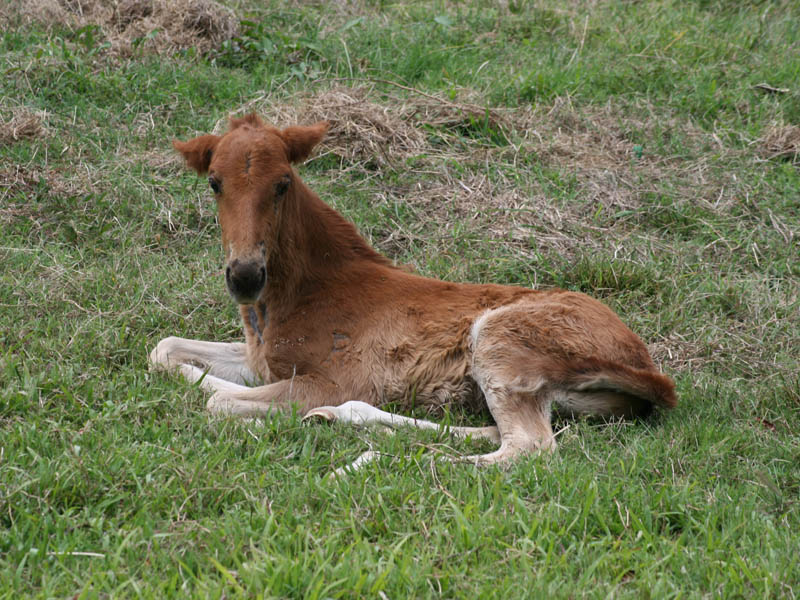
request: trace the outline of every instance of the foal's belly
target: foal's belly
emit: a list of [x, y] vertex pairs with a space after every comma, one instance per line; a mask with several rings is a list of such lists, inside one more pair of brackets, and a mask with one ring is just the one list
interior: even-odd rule
[[463, 408], [470, 412], [480, 411], [485, 404], [483, 393], [475, 380], [468, 376], [463, 378], [424, 382], [408, 380], [404, 381], [390, 381], [378, 393], [377, 405], [392, 403], [397, 404], [406, 409], [411, 409], [415, 407], [424, 407], [434, 410], [440, 410], [448, 408]]
[[402, 352], [393, 349], [386, 353], [386, 360], [383, 365], [384, 372], [374, 379], [378, 405], [391, 402], [407, 408], [422, 406], [437, 410], [449, 407], [462, 407], [471, 412], [479, 410], [485, 405], [483, 392], [470, 373], [470, 360], [468, 351], [464, 344], [457, 344], [448, 348], [436, 347], [432, 348], [421, 343], [419, 347]]

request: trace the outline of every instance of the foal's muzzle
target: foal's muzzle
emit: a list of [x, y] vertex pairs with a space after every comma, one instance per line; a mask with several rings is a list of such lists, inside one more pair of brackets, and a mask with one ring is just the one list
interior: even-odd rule
[[229, 290], [236, 301], [240, 304], [252, 304], [256, 302], [266, 282], [266, 267], [263, 261], [246, 261], [235, 259], [229, 263], [226, 269], [226, 282]]

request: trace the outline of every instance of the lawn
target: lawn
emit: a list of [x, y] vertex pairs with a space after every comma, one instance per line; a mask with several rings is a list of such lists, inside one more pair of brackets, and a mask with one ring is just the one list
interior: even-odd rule
[[[0, 598], [201, 597], [465, 597], [796, 598], [800, 593], [800, 8], [796, 2], [669, 1], [348, 2], [165, 0], [10, 0], [0, 13]], [[183, 167], [170, 142], [224, 128], [227, 116], [251, 111], [281, 126], [330, 119], [332, 132], [299, 173], [322, 198], [348, 217], [381, 252], [425, 275], [451, 280], [575, 289], [602, 299], [645, 340], [659, 366], [677, 382], [680, 405], [645, 421], [557, 420], [559, 450], [551, 456], [527, 456], [506, 469], [453, 464], [442, 458], [490, 450], [485, 443], [406, 429], [396, 434], [302, 421], [297, 414], [279, 414], [261, 423], [207, 416], [204, 392], [174, 376], [147, 371], [147, 353], [166, 335], [221, 341], [242, 339], [237, 309], [226, 293], [214, 202], [205, 182]], [[360, 471], [336, 479], [329, 474], [372, 448], [383, 456]], [[454, 410], [431, 417], [450, 423], [487, 424], [490, 416]]]

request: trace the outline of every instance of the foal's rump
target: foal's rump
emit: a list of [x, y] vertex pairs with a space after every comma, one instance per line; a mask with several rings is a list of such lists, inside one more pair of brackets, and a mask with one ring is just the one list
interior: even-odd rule
[[605, 305], [583, 294], [556, 290], [533, 295], [512, 304], [487, 311], [476, 320], [471, 330], [474, 374], [487, 384], [561, 407], [561, 412], [616, 417], [646, 416], [654, 406], [669, 408], [677, 405], [673, 381], [658, 371], [642, 341]]

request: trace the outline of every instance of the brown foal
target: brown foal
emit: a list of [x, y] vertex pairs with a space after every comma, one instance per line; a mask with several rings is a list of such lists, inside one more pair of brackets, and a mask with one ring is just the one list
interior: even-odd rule
[[369, 246], [352, 224], [323, 202], [301, 180], [290, 164], [304, 161], [326, 133], [328, 123], [277, 129], [253, 115], [231, 120], [229, 131], [222, 136], [206, 135], [174, 144], [189, 166], [207, 177], [217, 201], [226, 264], [225, 279], [243, 319], [246, 343], [203, 342], [172, 337], [162, 340], [149, 356], [153, 367], [177, 370], [212, 393], [207, 405], [209, 411], [253, 417], [295, 404], [304, 415], [355, 422], [437, 428], [436, 424], [383, 412], [376, 407], [389, 402], [439, 407], [449, 404], [488, 406], [496, 426], [449, 428], [455, 434], [489, 438], [500, 444], [496, 452], [467, 458], [482, 464], [501, 462], [527, 452], [553, 449], [556, 441], [550, 424], [553, 403], [572, 413], [619, 417], [645, 415], [653, 406], [674, 407], [677, 402], [673, 382], [656, 368], [644, 344], [608, 307], [584, 294], [554, 289], [542, 291], [499, 285], [456, 284], [419, 276], [397, 267]]

